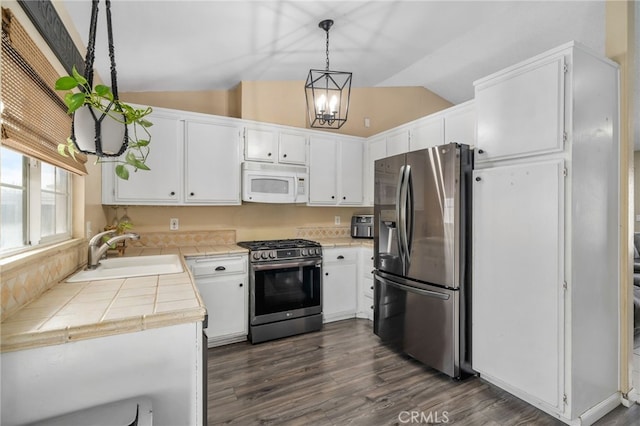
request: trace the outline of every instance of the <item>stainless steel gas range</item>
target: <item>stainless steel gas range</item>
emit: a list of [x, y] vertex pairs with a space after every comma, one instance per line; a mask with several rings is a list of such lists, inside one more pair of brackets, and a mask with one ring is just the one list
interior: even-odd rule
[[256, 343], [322, 329], [322, 250], [319, 243], [302, 239], [286, 239], [284, 240], [250, 241], [236, 243], [242, 247], [249, 249], [249, 276], [250, 284], [249, 307], [249, 341]]

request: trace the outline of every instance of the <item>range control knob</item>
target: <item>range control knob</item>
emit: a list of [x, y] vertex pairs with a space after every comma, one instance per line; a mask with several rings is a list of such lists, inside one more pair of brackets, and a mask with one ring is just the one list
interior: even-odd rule
[[261, 254], [262, 259], [267, 259], [268, 257], [268, 253], [267, 251], [263, 251]]
[[253, 259], [255, 260], [259, 260], [260, 258], [260, 253], [258, 252], [254, 252], [252, 255]]
[[317, 250], [313, 248], [311, 248], [310, 250], [309, 248], [309, 253], [312, 255], [317, 254]]
[[269, 254], [269, 258], [273, 259], [276, 258], [276, 252], [274, 251], [270, 251]]
[[307, 249], [305, 248], [304, 247], [301, 251], [302, 256], [307, 256], [309, 254]]

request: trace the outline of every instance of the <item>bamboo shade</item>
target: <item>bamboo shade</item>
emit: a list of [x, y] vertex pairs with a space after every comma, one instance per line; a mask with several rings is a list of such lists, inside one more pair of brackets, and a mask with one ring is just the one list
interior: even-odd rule
[[69, 157], [62, 157], [57, 150], [58, 143], [65, 143], [70, 134], [71, 126], [71, 118], [67, 113], [67, 108], [63, 101], [63, 95], [55, 91], [55, 81], [60, 77], [53, 67], [26, 32], [9, 9], [2, 8], [2, 42], [1, 75], [2, 110], [1, 139], [2, 144], [30, 157], [38, 159], [80, 175], [87, 175], [85, 164], [87, 158], [85, 154], [76, 155], [77, 161]]

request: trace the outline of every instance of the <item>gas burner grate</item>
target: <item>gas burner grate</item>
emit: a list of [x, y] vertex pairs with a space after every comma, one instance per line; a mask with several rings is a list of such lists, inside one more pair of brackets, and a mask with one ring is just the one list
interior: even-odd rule
[[319, 243], [314, 241], [302, 239], [284, 239], [280, 240], [247, 241], [245, 241], [236, 243], [242, 247], [246, 248], [253, 251], [264, 250], [271, 250], [282, 249], [297, 248], [320, 247]]

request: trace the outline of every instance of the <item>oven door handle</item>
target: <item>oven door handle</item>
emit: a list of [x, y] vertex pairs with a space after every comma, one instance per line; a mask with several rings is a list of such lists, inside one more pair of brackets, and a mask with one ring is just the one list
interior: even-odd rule
[[272, 270], [274, 269], [289, 268], [309, 266], [322, 266], [322, 261], [318, 259], [313, 260], [308, 260], [296, 262], [273, 263], [263, 264], [253, 264], [252, 267], [254, 271]]

